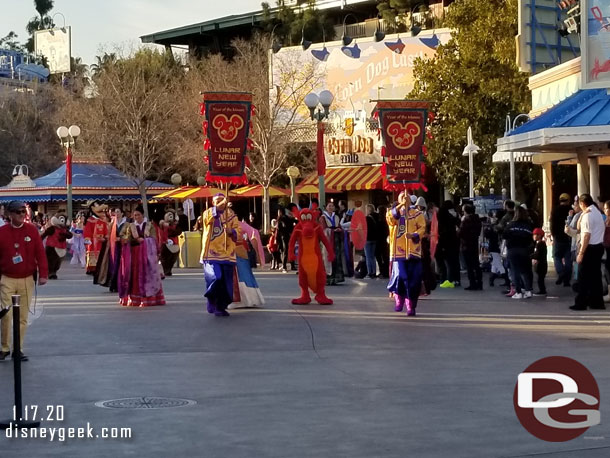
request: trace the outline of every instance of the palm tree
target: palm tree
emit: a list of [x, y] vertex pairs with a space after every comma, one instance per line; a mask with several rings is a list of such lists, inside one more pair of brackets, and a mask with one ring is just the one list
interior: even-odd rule
[[53, 8], [54, 0], [34, 0], [35, 7], [36, 11], [40, 14], [40, 24], [44, 24], [44, 16], [47, 15], [49, 11]]
[[96, 56], [96, 63], [90, 65], [90, 70], [93, 78], [97, 78], [102, 72], [110, 66], [116, 63], [118, 59], [116, 53], [106, 53], [105, 51], [103, 56]]

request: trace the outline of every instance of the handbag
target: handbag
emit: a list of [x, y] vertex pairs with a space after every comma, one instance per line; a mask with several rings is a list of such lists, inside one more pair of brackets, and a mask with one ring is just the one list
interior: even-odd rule
[[501, 250], [501, 256], [502, 258], [506, 258], [507, 256], [507, 247], [506, 240], [503, 240], [502, 242], [500, 252]]

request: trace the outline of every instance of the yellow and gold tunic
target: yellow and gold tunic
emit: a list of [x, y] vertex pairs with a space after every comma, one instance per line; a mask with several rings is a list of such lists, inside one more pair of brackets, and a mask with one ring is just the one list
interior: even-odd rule
[[[386, 218], [390, 231], [390, 256], [392, 261], [397, 260], [403, 260], [411, 258], [421, 258], [422, 254], [421, 239], [425, 233], [426, 225], [425, 218], [423, 212], [414, 207], [409, 207], [405, 212], [404, 208], [400, 213], [395, 207], [387, 211]], [[419, 234], [413, 239], [407, 237], [407, 234]]]
[[[241, 235], [238, 219], [231, 209], [226, 209], [220, 212], [216, 207], [212, 207], [204, 212], [201, 217], [203, 229], [202, 248], [200, 262], [236, 263], [235, 249], [236, 245], [234, 240], [238, 240]], [[227, 235], [225, 238], [225, 230]]]

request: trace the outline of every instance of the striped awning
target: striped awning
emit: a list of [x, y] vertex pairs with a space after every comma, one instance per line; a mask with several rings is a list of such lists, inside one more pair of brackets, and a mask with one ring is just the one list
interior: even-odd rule
[[172, 198], [172, 195], [176, 193], [190, 189], [192, 189], [192, 187], [186, 186], [181, 186], [183, 187], [173, 188], [171, 189], [163, 192], [154, 196], [153, 198], [156, 199]]
[[[326, 169], [325, 180], [325, 186], [337, 191], [350, 191], [363, 190], [382, 189], [382, 183], [383, 179], [379, 165], [368, 165], [370, 166], [330, 168]], [[309, 185], [318, 185], [318, 178], [317, 173], [313, 173], [300, 183], [297, 187], [297, 192], [303, 187]]]
[[[230, 191], [230, 196], [241, 197], [262, 197], [264, 193], [263, 185], [257, 184], [253, 184], [251, 185], [247, 185]], [[273, 186], [269, 186], [269, 196], [272, 197], [289, 196], [291, 191]]]
[[207, 198], [219, 193], [224, 192], [220, 189], [212, 186], [182, 186], [162, 193], [154, 196], [153, 200], [161, 200], [176, 199], [180, 200], [190, 198]]

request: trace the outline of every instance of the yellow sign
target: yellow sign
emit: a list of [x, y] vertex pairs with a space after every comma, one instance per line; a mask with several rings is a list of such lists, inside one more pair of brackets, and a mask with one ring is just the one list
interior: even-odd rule
[[345, 127], [344, 129], [346, 134], [350, 137], [353, 135], [354, 131], [354, 118], [346, 118], [345, 121]]

